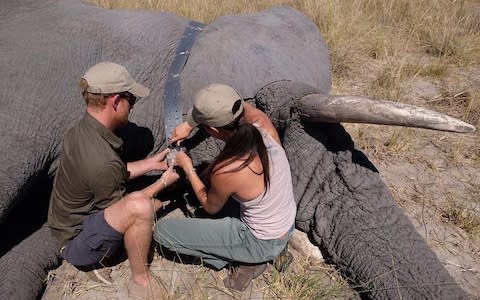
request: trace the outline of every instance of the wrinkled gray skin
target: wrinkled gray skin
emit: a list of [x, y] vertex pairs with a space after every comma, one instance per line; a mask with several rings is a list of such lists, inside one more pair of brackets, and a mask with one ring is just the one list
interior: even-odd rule
[[[295, 101], [307, 94], [329, 94], [331, 82], [328, 50], [315, 25], [299, 12], [287, 7], [278, 7], [256, 14], [221, 17], [205, 28], [195, 44], [181, 77], [184, 112], [190, 107], [193, 92], [210, 82], [222, 82], [235, 86], [244, 98], [256, 97], [257, 105], [271, 116], [280, 132], [292, 169], [298, 212], [296, 227], [310, 234], [312, 240], [366, 298], [384, 299], [460, 299], [466, 297], [396, 204], [372, 163], [355, 146], [341, 124], [311, 123], [301, 122], [292, 107]], [[22, 219], [22, 212], [33, 206], [44, 216], [48, 195], [31, 194], [47, 184], [54, 174], [63, 134], [72, 123], [83, 115], [84, 104], [79, 95], [78, 80], [88, 67], [101, 61], [111, 61], [125, 65], [137, 80], [152, 88], [152, 95], [136, 104], [130, 119], [138, 126], [126, 131], [125, 139], [131, 142], [140, 141], [149, 147], [144, 154], [155, 152], [165, 147], [162, 98], [168, 69], [177, 45], [189, 21], [179, 16], [158, 12], [123, 10], [107, 10], [76, 1], [3, 1], [0, 12], [0, 140], [0, 220], [3, 232], [14, 231], [18, 228], [10, 225], [9, 215], [16, 211], [16, 218]], [[0, 258], [0, 295], [6, 299], [35, 299], [42, 289], [48, 270], [57, 267], [60, 261], [46, 226], [42, 226]], [[211, 160], [220, 146], [210, 138], [201, 142], [191, 150], [194, 161]]]

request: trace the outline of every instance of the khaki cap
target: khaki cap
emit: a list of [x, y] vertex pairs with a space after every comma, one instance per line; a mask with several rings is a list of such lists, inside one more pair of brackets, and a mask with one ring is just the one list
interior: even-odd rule
[[109, 62], [102, 62], [93, 66], [87, 70], [83, 77], [87, 82], [89, 86], [87, 92], [98, 94], [109, 94], [125, 92], [129, 92], [138, 97], [145, 97], [150, 94], [150, 90], [146, 87], [136, 82], [132, 77], [125, 67], [115, 63]]
[[[187, 117], [187, 121], [190, 126], [194, 127], [200, 124], [215, 127], [221, 127], [229, 124], [235, 120], [243, 111], [243, 101], [239, 94], [231, 87], [225, 84], [213, 83], [203, 88], [195, 94], [193, 108]], [[234, 110], [234, 104], [239, 100], [241, 104], [235, 112]]]

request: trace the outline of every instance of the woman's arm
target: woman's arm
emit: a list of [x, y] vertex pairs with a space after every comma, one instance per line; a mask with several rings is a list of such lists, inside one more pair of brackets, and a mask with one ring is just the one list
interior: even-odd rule
[[184, 152], [179, 152], [176, 158], [176, 162], [185, 172], [194, 192], [203, 208], [208, 214], [214, 214], [221, 210], [232, 193], [232, 185], [228, 182], [231, 175], [230, 173], [222, 174], [213, 174], [210, 180], [211, 186], [208, 192], [205, 185], [201, 180], [193, 167], [190, 157]]
[[160, 179], [156, 180], [155, 182], [141, 190], [144, 193], [149, 197], [154, 197], [162, 190], [163, 190], [169, 185], [173, 183], [178, 180], [179, 176], [174, 170], [172, 165], [166, 170], [165, 170]]

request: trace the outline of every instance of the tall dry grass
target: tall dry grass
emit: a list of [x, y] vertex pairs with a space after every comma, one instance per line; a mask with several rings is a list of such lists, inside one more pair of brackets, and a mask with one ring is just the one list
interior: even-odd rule
[[[450, 68], [474, 68], [480, 65], [480, 3], [476, 0], [309, 0], [207, 0], [92, 0], [91, 2], [109, 8], [135, 8], [161, 10], [181, 15], [194, 20], [209, 23], [219, 16], [229, 14], [255, 12], [276, 5], [284, 4], [289, 5], [305, 13], [316, 23], [331, 49], [332, 69], [334, 84], [334, 91], [352, 93], [361, 93], [368, 96], [400, 101], [410, 97], [409, 92], [413, 81], [419, 78], [432, 78], [440, 80], [448, 80]], [[446, 96], [465, 92], [469, 98], [459, 108], [459, 116], [475, 124], [480, 116], [480, 100], [477, 85], [463, 86], [461, 91], [455, 89], [444, 92]], [[368, 84], [352, 85], [360, 77], [367, 77]]]

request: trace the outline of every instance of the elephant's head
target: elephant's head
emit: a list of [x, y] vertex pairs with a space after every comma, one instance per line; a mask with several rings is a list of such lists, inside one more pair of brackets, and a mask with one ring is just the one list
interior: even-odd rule
[[[363, 295], [374, 298], [396, 298], [400, 294], [408, 298], [461, 298], [466, 297], [396, 204], [372, 163], [358, 150], [340, 122], [362, 122], [419, 127], [462, 132], [474, 130], [472, 126], [452, 118], [419, 108], [359, 97], [330, 95], [331, 78], [328, 49], [316, 26], [302, 14], [288, 7], [277, 7], [254, 14], [225, 16], [204, 27], [190, 50], [178, 79], [178, 87], [184, 115], [189, 110], [194, 92], [212, 81], [233, 85], [244, 98], [252, 98], [257, 106], [268, 113], [279, 130], [291, 165], [298, 211], [296, 226], [307, 232], [328, 258], [363, 291]], [[78, 87], [79, 79], [88, 67], [100, 61], [112, 61], [123, 65], [141, 82], [152, 89], [151, 95], [135, 105], [131, 118], [133, 123], [124, 133], [128, 143], [139, 142], [148, 147], [141, 155], [165, 147], [164, 108], [165, 86], [183, 34], [191, 24], [187, 19], [166, 13], [122, 10], [108, 10], [71, 0], [51, 1], [7, 1], [0, 15], [0, 134], [2, 138], [0, 164], [0, 223], [5, 233], [12, 227], [12, 215], [15, 211], [15, 221], [24, 216], [24, 210], [35, 203], [44, 219], [48, 202], [49, 180], [54, 174], [63, 133], [84, 111]], [[28, 227], [23, 241], [16, 246], [4, 246], [0, 260], [1, 281], [0, 294], [24, 298], [35, 298], [43, 283], [45, 272], [59, 263], [54, 244], [40, 218], [38, 224]], [[218, 149], [214, 141], [207, 139], [198, 143], [191, 149], [193, 157], [198, 161], [211, 159]], [[39, 198], [34, 193], [43, 187], [47, 191]], [[28, 272], [17, 268], [18, 263], [24, 265]]]

